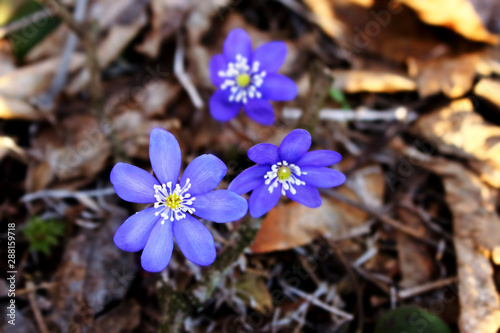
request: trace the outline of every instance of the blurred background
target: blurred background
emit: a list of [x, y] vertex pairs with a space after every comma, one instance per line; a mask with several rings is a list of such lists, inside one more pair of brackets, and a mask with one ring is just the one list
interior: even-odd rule
[[[500, 2], [496, 0], [202, 0], [0, 0], [0, 207], [1, 259], [0, 302], [3, 310], [15, 299], [15, 326], [9, 323], [9, 308], [0, 318], [1, 332], [361, 332], [498, 333], [500, 326], [500, 198]], [[151, 171], [148, 152], [150, 130], [158, 126], [174, 133], [180, 143], [185, 165], [202, 153], [212, 153], [227, 163], [229, 171], [220, 188], [253, 163], [245, 156], [249, 147], [262, 142], [278, 143], [296, 126], [310, 130], [314, 149], [338, 150], [344, 157], [338, 168], [348, 176], [344, 186], [322, 191], [323, 205], [315, 210], [284, 200], [263, 218], [225, 224], [205, 223], [213, 234], [218, 252], [217, 262], [207, 269], [193, 265], [176, 248], [169, 266], [161, 273], [147, 273], [140, 266], [140, 253], [122, 252], [111, 241], [118, 226], [132, 213], [144, 208], [118, 199], [109, 182], [109, 173], [115, 162], [124, 161]], [[211, 56], [220, 53], [227, 33], [238, 26], [248, 31], [255, 47], [276, 39], [287, 43], [288, 55], [280, 72], [294, 79], [300, 90], [295, 101], [273, 104], [278, 118], [274, 126], [260, 126], [243, 113], [226, 124], [215, 121], [209, 114], [207, 104], [215, 88], [209, 80], [208, 66]], [[9, 236], [15, 239], [15, 266], [11, 268], [12, 250]]]

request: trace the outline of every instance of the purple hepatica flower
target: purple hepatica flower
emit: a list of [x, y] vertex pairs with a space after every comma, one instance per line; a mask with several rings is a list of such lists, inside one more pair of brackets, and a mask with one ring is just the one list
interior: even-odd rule
[[253, 190], [249, 200], [249, 207], [250, 215], [255, 218], [261, 217], [275, 206], [282, 195], [308, 207], [315, 208], [321, 206], [321, 198], [317, 188], [325, 188], [337, 186], [343, 184], [347, 178], [340, 172], [327, 167], [338, 162], [342, 159], [341, 155], [334, 151], [320, 150], [308, 152], [311, 145], [311, 136], [306, 130], [296, 129], [289, 133], [283, 140], [280, 147], [267, 143], [259, 144], [249, 149], [248, 156], [252, 161], [258, 164], [245, 170], [230, 183], [228, 189], [239, 194], [243, 194]]
[[280, 41], [270, 42], [258, 47], [253, 53], [250, 36], [243, 29], [235, 29], [230, 32], [224, 43], [223, 54], [216, 55], [211, 59], [209, 69], [212, 83], [219, 88], [210, 99], [210, 111], [213, 117], [220, 121], [228, 121], [236, 116], [242, 107], [251, 119], [264, 125], [272, 125], [275, 120], [273, 108], [269, 101], [287, 101], [295, 98], [297, 94], [297, 86], [293, 81], [277, 72], [284, 62], [287, 51], [286, 44]]
[[154, 207], [147, 208], [131, 216], [120, 226], [114, 237], [115, 244], [124, 251], [134, 252], [142, 250], [141, 263], [144, 269], [151, 272], [161, 272], [169, 263], [172, 253], [174, 236], [179, 247], [188, 260], [199, 265], [209, 265], [215, 260], [216, 252], [213, 237], [207, 228], [193, 216], [221, 223], [238, 220], [246, 214], [249, 206], [244, 198], [228, 190], [214, 190], [227, 172], [227, 167], [222, 161], [213, 155], [203, 155], [196, 158], [188, 165], [179, 182], [178, 181], [181, 164], [181, 152], [178, 142], [172, 134], [162, 129], [153, 129], [150, 138], [150, 159], [156, 178], [146, 171], [125, 163], [117, 163], [111, 172], [110, 179], [117, 194], [124, 200], [137, 203], [154, 203]]

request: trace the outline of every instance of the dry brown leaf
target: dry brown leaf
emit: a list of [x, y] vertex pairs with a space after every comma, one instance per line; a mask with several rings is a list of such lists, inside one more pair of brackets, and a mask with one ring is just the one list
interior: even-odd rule
[[[368, 214], [346, 204], [324, 196], [322, 205], [318, 208], [312, 209], [294, 202], [280, 205], [271, 210], [265, 218], [250, 248], [254, 253], [261, 253], [289, 249], [310, 243], [319, 236], [323, 236], [336, 238], [346, 236], [353, 228], [361, 226], [368, 219]], [[384, 189], [384, 177], [380, 166], [369, 166], [352, 173], [347, 183], [335, 190], [357, 202], [363, 202], [373, 207], [381, 206]]]
[[96, 231], [83, 230], [74, 238], [68, 239], [62, 260], [54, 277], [55, 287], [49, 293], [53, 309], [50, 319], [61, 327], [62, 331], [68, 331], [68, 327], [81, 328], [82, 324], [91, 325], [96, 314], [103, 310], [108, 303], [116, 299], [122, 299], [135, 275], [136, 267], [133, 254], [125, 252], [117, 248], [111, 240], [116, 229], [126, 218], [125, 212], [120, 210], [119, 216], [112, 216], [110, 221], [104, 224]]
[[68, 35], [69, 29], [65, 24], [61, 24], [55, 31], [51, 33], [47, 36], [30, 50], [24, 59], [27, 63], [31, 63], [45, 58], [54, 57], [60, 56]]
[[495, 64], [491, 62], [491, 55], [488, 49], [483, 51], [465, 54], [455, 57], [443, 57], [435, 59], [418, 61], [419, 60], [409, 59], [409, 67], [411, 75], [416, 78], [420, 95], [422, 97], [427, 97], [442, 92], [450, 98], [456, 98], [464, 96], [467, 92], [471, 90], [474, 79], [477, 73], [484, 75], [489, 75], [497, 70]]
[[246, 272], [237, 279], [236, 283], [236, 287], [238, 291], [250, 307], [262, 313], [269, 313], [273, 311], [273, 301], [265, 282], [262, 277], [254, 273]]
[[[495, 44], [499, 41], [498, 36], [488, 31], [481, 17], [473, 5], [480, 2], [476, 0], [450, 0], [432, 1], [410, 0], [398, 0], [415, 10], [423, 21], [429, 24], [442, 26], [451, 29], [469, 39], [475, 41]], [[495, 5], [495, 0], [481, 0], [482, 5], [486, 4]], [[490, 16], [487, 22], [495, 17], [495, 13], [487, 12]]]
[[10, 119], [33, 120], [39, 120], [44, 118], [43, 114], [34, 108], [28, 103], [24, 100], [15, 98], [11, 98], [0, 96], [0, 118], [5, 119]]
[[32, 140], [32, 153], [37, 159], [32, 159], [29, 164], [26, 185], [27, 192], [32, 192], [40, 190], [48, 186], [55, 181], [73, 180], [79, 178], [90, 181], [101, 171], [110, 153], [110, 145], [102, 129], [94, 118], [88, 115], [75, 115], [63, 119], [57, 129], [50, 127], [45, 128]]
[[125, 331], [132, 331], [140, 324], [141, 306], [134, 301], [125, 300], [116, 308], [96, 319], [94, 326], [92, 328], [92, 332], [97, 333], [119, 333]]
[[141, 94], [137, 101], [142, 107], [147, 116], [152, 117], [157, 116], [161, 116], [165, 114], [166, 110], [169, 106], [178, 96], [181, 90], [180, 85], [173, 83], [162, 81], [156, 81], [154, 82], [148, 83], [145, 87], [146, 94]]
[[459, 325], [462, 332], [496, 333], [500, 327], [500, 298], [493, 277], [493, 268], [491, 262], [492, 252], [497, 251], [500, 246], [500, 219], [495, 209], [497, 198], [496, 192], [481, 182], [479, 178], [459, 164], [442, 159], [436, 160], [427, 167], [443, 177], [446, 194], [446, 200], [450, 207], [454, 220], [454, 243], [457, 254], [458, 274], [458, 286], [461, 311]]
[[422, 136], [434, 144], [439, 151], [448, 154], [452, 154], [469, 160], [470, 166], [480, 174], [480, 178], [492, 186], [500, 188], [500, 142], [498, 139], [500, 136], [500, 128], [487, 122], [478, 114], [474, 112], [474, 107], [469, 99], [462, 99], [453, 102], [448, 106], [426, 115], [422, 116], [415, 124], [415, 130], [417, 134]]
[[348, 93], [368, 92], [383, 93], [393, 93], [403, 91], [414, 91], [417, 87], [414, 81], [405, 75], [391, 73], [386, 71], [345, 70], [335, 70], [331, 72], [334, 79], [333, 88], [339, 89]]
[[[400, 285], [407, 288], [414, 287], [431, 281], [436, 269], [434, 265], [435, 259], [433, 255], [434, 250], [430, 251], [429, 247], [420, 241], [415, 240], [415, 238], [405, 233], [398, 231], [396, 236], [398, 252], [398, 260], [402, 278]], [[421, 220], [416, 216], [403, 208], [398, 208], [398, 219], [408, 226], [416, 230], [421, 231], [425, 237], [430, 237], [430, 233]]]
[[151, 5], [152, 16], [151, 23], [152, 28], [146, 35], [142, 44], [136, 46], [136, 50], [145, 54], [152, 58], [156, 58], [158, 55], [161, 42], [165, 39], [170, 37], [178, 30], [191, 7], [196, 4], [190, 0], [152, 0]]
[[495, 79], [483, 78], [478, 82], [474, 88], [474, 94], [489, 101], [500, 109], [500, 81]]

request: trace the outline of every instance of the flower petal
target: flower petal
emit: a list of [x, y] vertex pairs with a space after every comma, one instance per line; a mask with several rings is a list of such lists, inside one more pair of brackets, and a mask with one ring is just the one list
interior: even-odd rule
[[311, 137], [309, 133], [305, 130], [301, 129], [295, 129], [288, 134], [283, 140], [279, 148], [279, 154], [281, 158], [289, 163], [294, 163], [306, 153], [309, 149], [311, 145]]
[[212, 96], [209, 102], [209, 107], [212, 117], [219, 121], [225, 122], [235, 117], [242, 108], [242, 103], [229, 101], [229, 89], [223, 90], [219, 88]]
[[337, 163], [342, 160], [342, 156], [338, 153], [334, 151], [326, 150], [317, 150], [308, 152], [299, 159], [296, 163], [299, 167], [308, 166], [323, 167], [332, 165]]
[[259, 70], [261, 71], [265, 71], [268, 73], [277, 72], [284, 62], [286, 57], [287, 51], [287, 47], [285, 43], [281, 41], [273, 41], [262, 45], [255, 50], [253, 54], [253, 62], [257, 61], [260, 63]]
[[216, 255], [216, 251], [213, 237], [208, 229], [199, 221], [187, 213], [186, 218], [174, 222], [173, 229], [176, 241], [179, 247], [187, 259], [196, 264], [203, 266], [210, 265], [215, 259]]
[[273, 125], [275, 120], [274, 111], [272, 105], [267, 101], [262, 99], [250, 98], [248, 102], [243, 105], [246, 113], [250, 118], [259, 123], [263, 125]]
[[171, 258], [173, 247], [173, 237], [172, 222], [167, 219], [163, 224], [160, 222], [156, 223], [150, 234], [149, 238], [143, 251], [141, 257], [141, 265], [146, 271], [153, 272], [159, 272], [165, 269]]
[[252, 51], [252, 45], [250, 37], [242, 28], [238, 28], [231, 31], [228, 35], [224, 43], [223, 47], [223, 51], [225, 58], [227, 62], [234, 62], [237, 55], [241, 55], [251, 61]]
[[296, 190], [296, 194], [293, 194], [289, 191], [286, 192], [287, 197], [301, 204], [311, 208], [316, 208], [320, 206], [322, 202], [319, 192], [315, 187], [307, 185], [303, 185], [299, 186], [293, 186]]
[[250, 191], [254, 189], [258, 186], [264, 183], [265, 179], [264, 178], [267, 172], [272, 169], [267, 165], [256, 165], [247, 169], [242, 172], [229, 184], [228, 189], [229, 190], [241, 195]]
[[274, 188], [271, 194], [268, 189], [270, 185], [262, 184], [253, 190], [249, 200], [249, 207], [250, 215], [255, 218], [258, 218], [262, 216], [274, 207], [278, 202], [281, 196], [282, 186], [280, 183], [278, 187]]
[[179, 145], [174, 135], [167, 131], [159, 128], [152, 129], [150, 136], [150, 142], [149, 151], [150, 159], [154, 173], [158, 179], [163, 184], [167, 184], [168, 182], [177, 183], [181, 165], [181, 153]]
[[132, 165], [124, 163], [117, 163], [113, 168], [110, 175], [110, 180], [117, 195], [121, 198], [126, 201], [137, 203], [151, 203], [156, 202], [155, 195], [154, 185], [158, 185], [158, 182], [151, 174], [144, 170]]
[[248, 204], [246, 199], [236, 193], [226, 190], [218, 190], [196, 196], [196, 200], [194, 200], [192, 207], [195, 208], [194, 215], [207, 220], [222, 223], [235, 221], [245, 216], [248, 210]]
[[210, 77], [213, 84], [218, 87], [226, 80], [218, 75], [219, 71], [225, 71], [227, 66], [226, 63], [224, 56], [222, 54], [218, 54], [218, 55], [213, 56], [211, 60], [210, 59], [209, 69]]
[[298, 177], [307, 184], [306, 185], [312, 186], [320, 188], [327, 188], [342, 185], [346, 180], [346, 176], [342, 173], [336, 170], [326, 167], [301, 167], [301, 172], [307, 173], [302, 175]]
[[204, 154], [194, 159], [187, 167], [181, 178], [179, 183], [181, 187], [185, 184], [187, 179], [190, 179], [191, 187], [187, 192], [193, 195], [201, 193], [206, 193], [215, 189], [220, 183], [227, 172], [227, 166], [218, 158], [211, 154]]
[[275, 73], [269, 73], [263, 78], [263, 82], [259, 90], [261, 91], [263, 99], [274, 101], [288, 101], [293, 99], [297, 96], [298, 90], [296, 83], [287, 77], [283, 75]]
[[113, 239], [116, 246], [122, 250], [130, 252], [136, 252], [142, 250], [146, 245], [147, 241], [156, 222], [162, 218], [155, 215], [156, 208], [152, 207], [136, 213], [128, 218], [118, 229], [115, 234]]
[[249, 149], [247, 154], [250, 160], [258, 164], [266, 164], [271, 165], [279, 162], [279, 158], [278, 147], [272, 144], [268, 143], [262, 143], [254, 146]]

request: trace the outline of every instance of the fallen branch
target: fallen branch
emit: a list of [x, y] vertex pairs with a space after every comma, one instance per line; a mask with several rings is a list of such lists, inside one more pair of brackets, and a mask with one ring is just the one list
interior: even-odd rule
[[[365, 108], [359, 108], [355, 110], [331, 109], [320, 109], [318, 115], [319, 120], [325, 120], [337, 122], [356, 121], [395, 121], [412, 122], [418, 118], [417, 113], [404, 107], [399, 107], [394, 109], [382, 111], [374, 110], [369, 110]], [[291, 108], [285, 107], [283, 111], [283, 117], [287, 119], [298, 119], [302, 116], [303, 112], [300, 108]]]

